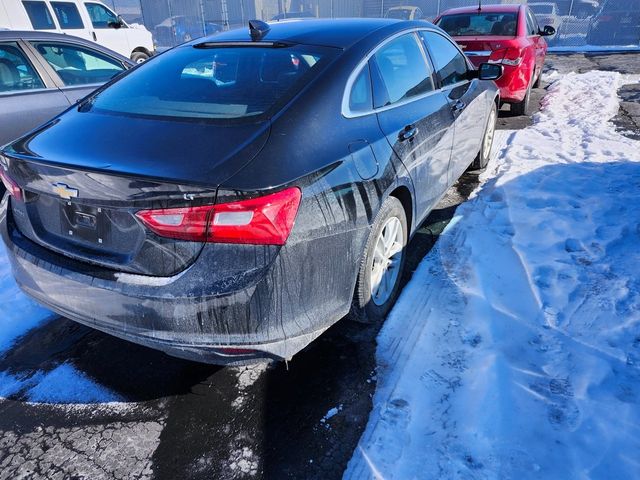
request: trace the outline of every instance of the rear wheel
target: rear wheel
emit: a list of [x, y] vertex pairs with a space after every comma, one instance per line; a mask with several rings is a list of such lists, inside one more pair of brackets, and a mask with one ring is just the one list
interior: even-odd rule
[[533, 88], [539, 88], [541, 83], [542, 69], [543, 68], [541, 68], [538, 74], [534, 83], [533, 84]]
[[532, 81], [530, 81], [524, 99], [520, 102], [511, 104], [511, 113], [517, 116], [523, 115], [527, 115], [529, 111], [532, 86]]
[[137, 64], [142, 63], [145, 61], [150, 58], [148, 54], [144, 52], [135, 51], [137, 52], [133, 52], [131, 56], [131, 60]]
[[394, 197], [389, 197], [383, 204], [372, 226], [361, 262], [355, 291], [350, 314], [351, 319], [364, 323], [375, 323], [383, 320], [393, 305], [398, 295], [401, 275], [405, 262], [405, 249], [408, 238], [408, 231], [405, 211], [399, 200]]
[[477, 170], [484, 169], [487, 165], [490, 157], [495, 131], [497, 120], [497, 108], [494, 102], [492, 109], [489, 113], [480, 150], [477, 156], [471, 165], [470, 170]]

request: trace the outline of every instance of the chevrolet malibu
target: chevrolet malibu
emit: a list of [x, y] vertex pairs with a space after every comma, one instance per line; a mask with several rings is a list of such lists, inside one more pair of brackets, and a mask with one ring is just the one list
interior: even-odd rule
[[469, 167], [484, 168], [492, 145], [499, 95], [493, 80], [501, 76], [502, 66], [485, 64], [476, 70], [445, 32], [426, 22], [385, 19], [310, 20], [269, 24], [252, 21], [250, 27], [194, 41], [163, 53], [119, 77], [59, 116], [4, 148], [0, 161], [1, 177], [8, 189], [0, 208], [0, 229], [17, 283], [27, 294], [61, 315], [111, 334], [176, 356], [212, 363], [242, 363], [290, 358], [346, 314], [362, 322], [382, 321], [397, 297], [407, 241], [448, 188]]

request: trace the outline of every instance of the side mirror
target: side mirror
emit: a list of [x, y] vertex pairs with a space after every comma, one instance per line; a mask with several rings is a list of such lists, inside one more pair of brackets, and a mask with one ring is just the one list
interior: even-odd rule
[[499, 64], [489, 63], [483, 63], [479, 65], [478, 74], [478, 79], [483, 80], [498, 80], [502, 76], [503, 72], [503, 66]]
[[556, 32], [555, 28], [551, 26], [548, 25], [543, 28], [543, 29], [539, 34], [543, 36], [551, 36], [555, 34]]

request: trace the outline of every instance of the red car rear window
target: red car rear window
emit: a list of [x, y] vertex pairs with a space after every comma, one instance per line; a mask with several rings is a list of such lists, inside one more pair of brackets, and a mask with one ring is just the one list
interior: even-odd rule
[[444, 30], [451, 36], [515, 36], [517, 24], [517, 13], [494, 13], [482, 12], [480, 13], [470, 13], [446, 15], [441, 17], [437, 23], [438, 26]]

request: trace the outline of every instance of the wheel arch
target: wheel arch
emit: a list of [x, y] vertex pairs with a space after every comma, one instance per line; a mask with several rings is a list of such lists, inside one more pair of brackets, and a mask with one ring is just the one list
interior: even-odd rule
[[131, 53], [129, 57], [130, 57], [135, 53], [143, 53], [149, 56], [150, 57], [154, 54], [144, 47], [140, 46], [139, 46], [135, 48], [134, 48]]
[[413, 212], [414, 208], [413, 203], [413, 198], [410, 191], [408, 187], [404, 185], [399, 185], [393, 190], [389, 194], [389, 196], [398, 199], [402, 205], [407, 219], [407, 229], [409, 233], [412, 232], [413, 224]]

